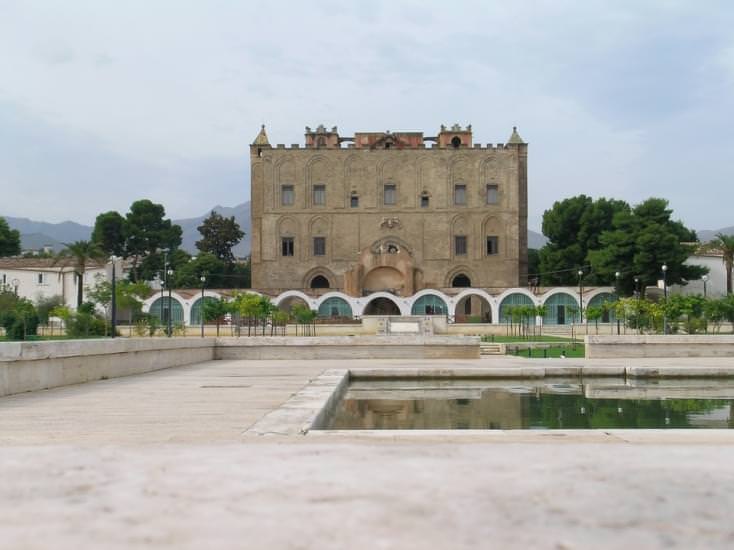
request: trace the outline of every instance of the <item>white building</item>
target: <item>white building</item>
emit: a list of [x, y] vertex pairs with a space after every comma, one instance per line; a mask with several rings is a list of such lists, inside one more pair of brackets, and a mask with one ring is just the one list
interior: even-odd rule
[[[54, 259], [50, 258], [0, 258], [0, 288], [15, 292], [20, 296], [35, 302], [40, 298], [46, 298], [54, 296], [61, 296], [65, 304], [72, 308], [76, 308], [77, 298], [77, 277], [72, 266], [53, 265]], [[109, 277], [110, 265], [92, 263], [88, 266], [84, 276], [84, 300], [87, 300], [87, 287], [93, 287], [97, 276]]]
[[[718, 298], [726, 295], [726, 267], [723, 261], [723, 256], [721, 252], [713, 251], [701, 252], [691, 256], [686, 260], [685, 264], [707, 267], [709, 271], [706, 282], [706, 296], [711, 297]], [[671, 287], [671, 292], [684, 294], [687, 295], [704, 294], [704, 280], [690, 281], [686, 286], [680, 286], [676, 285]]]

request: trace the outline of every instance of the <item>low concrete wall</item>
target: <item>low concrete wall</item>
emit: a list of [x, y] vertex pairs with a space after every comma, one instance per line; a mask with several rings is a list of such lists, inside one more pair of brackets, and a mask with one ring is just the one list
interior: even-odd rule
[[384, 359], [413, 358], [479, 358], [479, 339], [474, 337], [382, 337], [336, 336], [324, 337], [160, 338], [131, 338], [0, 343], [0, 397], [8, 395], [148, 372], [161, 369], [219, 359], [337, 359], [380, 358]]
[[479, 357], [479, 337], [457, 337], [435, 336], [426, 337], [412, 336], [331, 336], [329, 337], [296, 337], [268, 338], [258, 337], [236, 338], [217, 338], [216, 353], [217, 359], [386, 359], [446, 358], [473, 359]]
[[177, 338], [142, 338], [138, 339], [71, 340], [38, 342], [12, 342], [0, 344], [0, 396], [8, 395], [148, 372], [171, 367], [213, 360], [216, 340], [212, 338], [197, 339]]
[[734, 357], [734, 335], [640, 335], [612, 336], [594, 335], [585, 337], [587, 358], [610, 358], [679, 357]]

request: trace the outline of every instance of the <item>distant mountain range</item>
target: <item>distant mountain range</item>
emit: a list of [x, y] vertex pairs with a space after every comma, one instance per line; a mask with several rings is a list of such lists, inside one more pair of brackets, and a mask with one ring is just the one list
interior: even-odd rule
[[[11, 228], [20, 231], [23, 250], [38, 250], [47, 245], [57, 252], [64, 248], [64, 243], [89, 239], [92, 231], [92, 227], [69, 221], [58, 223], [51, 223], [29, 220], [31, 219], [5, 216], [6, 220]], [[234, 255], [241, 258], [250, 254], [250, 201], [231, 207], [216, 206], [197, 217], [174, 220], [172, 221], [181, 226], [183, 231], [182, 240], [182, 248], [192, 254], [196, 254], [195, 242], [201, 238], [197, 228], [213, 210], [225, 217], [234, 216], [237, 222], [245, 233], [245, 237], [234, 249]], [[714, 238], [717, 233], [722, 233], [728, 235], [734, 235], [734, 226], [714, 230], [701, 230], [696, 232], [700, 241], [705, 242]], [[547, 242], [547, 238], [539, 232], [528, 230], [528, 248], [540, 248]]]
[[[69, 221], [58, 223], [51, 223], [31, 220], [27, 218], [20, 218], [5, 216], [6, 220], [11, 228], [18, 230], [21, 234], [21, 245], [23, 250], [38, 250], [49, 245], [55, 253], [64, 248], [64, 243], [80, 240], [87, 240], [91, 237], [92, 227]], [[197, 250], [195, 244], [201, 237], [197, 229], [212, 210], [226, 217], [234, 216], [237, 222], [246, 234], [242, 241], [233, 249], [235, 256], [244, 257], [248, 255], [250, 250], [250, 203], [246, 202], [233, 207], [215, 206], [199, 217], [173, 220], [173, 223], [180, 225], [183, 231], [182, 238], [182, 248], [190, 253], [195, 254]]]
[[728, 227], [716, 230], [702, 230], [696, 232], [700, 242], [707, 242], [713, 240], [718, 233], [726, 235], [734, 235], [734, 226]]

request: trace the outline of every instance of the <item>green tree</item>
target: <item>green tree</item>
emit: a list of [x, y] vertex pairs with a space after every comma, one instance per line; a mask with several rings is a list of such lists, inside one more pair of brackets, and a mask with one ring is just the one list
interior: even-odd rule
[[125, 255], [127, 232], [127, 222], [125, 218], [116, 211], [110, 211], [98, 215], [96, 219], [92, 235], [92, 241], [109, 256], [114, 255], [121, 257]]
[[66, 248], [59, 253], [54, 260], [53, 265], [71, 266], [76, 275], [77, 285], [77, 308], [81, 307], [83, 300], [84, 276], [88, 266], [94, 263], [99, 263], [105, 260], [106, 256], [96, 243], [89, 241], [81, 240], [69, 244], [65, 243]]
[[647, 285], [657, 284], [658, 280], [662, 278], [661, 268], [663, 264], [667, 265], [666, 279], [668, 285], [678, 284], [685, 285], [688, 281], [698, 279], [707, 272], [707, 268], [685, 264], [686, 259], [693, 253], [696, 239], [695, 232], [687, 228], [679, 221], [670, 220], [671, 212], [665, 199], [650, 198], [628, 211], [619, 211], [614, 215], [612, 230], [602, 232], [599, 241], [599, 248], [589, 252], [588, 259], [593, 271], [599, 279], [609, 282], [615, 280], [615, 273], [619, 270], [622, 274], [618, 287], [626, 294], [631, 294], [635, 286], [634, 277], [639, 276], [642, 294]]
[[[117, 312], [117, 318], [124, 318], [120, 313], [127, 311], [129, 320], [139, 317], [142, 310], [142, 303], [151, 294], [151, 289], [147, 282], [141, 281], [137, 282], [133, 282], [126, 279], [117, 280], [115, 288]], [[103, 276], [98, 275], [95, 280], [95, 286], [87, 290], [89, 299], [106, 310], [110, 308], [112, 295], [111, 282]]]
[[155, 253], [160, 249], [167, 248], [172, 251], [181, 245], [182, 227], [172, 223], [170, 219], [165, 219], [165, 210], [162, 205], [154, 203], [147, 199], [134, 202], [126, 216], [127, 231], [126, 236], [126, 257], [132, 258], [132, 278], [137, 281], [141, 278], [138, 267], [142, 258]]
[[589, 321], [593, 321], [595, 324], [595, 330], [598, 335], [598, 324], [604, 313], [604, 310], [602, 306], [593, 306], [588, 306], [585, 310], [585, 315], [587, 323], [587, 327]]
[[202, 236], [202, 239], [196, 242], [196, 246], [201, 252], [211, 254], [220, 260], [230, 265], [234, 263], [235, 258], [232, 252], [232, 248], [243, 239], [244, 234], [234, 217], [226, 218], [214, 211], [210, 214], [197, 229]]
[[[139, 280], [153, 280], [157, 274], [163, 275], [164, 259], [164, 253], [158, 251], [154, 251], [143, 258], [139, 268]], [[190, 254], [181, 249], [175, 249], [167, 254], [168, 268], [174, 271], [172, 283], [175, 287], [180, 288], [176, 283], [176, 273], [189, 263], [192, 259]], [[194, 287], [199, 287], [197, 283]]]
[[177, 288], [201, 288], [200, 276], [206, 275], [205, 288], [229, 288], [230, 286], [227, 281], [227, 264], [212, 254], [208, 253], [202, 253], [188, 262], [178, 267], [174, 273], [174, 283]]
[[[577, 283], [577, 270], [587, 265], [589, 251], [599, 248], [601, 234], [613, 228], [612, 222], [616, 214], [629, 211], [629, 205], [624, 201], [602, 198], [595, 200], [585, 195], [579, 195], [555, 203], [551, 209], [544, 212], [542, 228], [543, 234], [550, 240], [539, 252], [539, 269], [543, 285], [572, 285]], [[586, 284], [607, 284], [615, 279], [604, 278], [592, 273], [585, 277]]]
[[0, 257], [5, 256], [12, 256], [19, 255], [21, 251], [20, 231], [10, 229], [10, 228], [7, 222], [4, 218], [0, 217]]
[[39, 322], [44, 325], [48, 324], [51, 311], [55, 309], [56, 307], [64, 305], [64, 300], [62, 296], [58, 295], [45, 297], [41, 296], [36, 300], [35, 307], [39, 318]]
[[217, 336], [219, 336], [220, 326], [226, 314], [231, 311], [231, 306], [228, 302], [221, 298], [218, 300], [204, 300], [202, 306], [202, 314], [204, 322], [209, 322], [214, 321], [216, 325]]
[[539, 249], [528, 249], [528, 283], [532, 286], [539, 286], [540, 282], [539, 277], [540, 268], [540, 264]]
[[28, 299], [20, 298], [14, 296], [14, 300], [8, 302], [4, 305], [11, 307], [4, 307], [0, 312], [0, 325], [4, 327], [8, 339], [15, 340], [25, 340], [28, 336], [35, 335], [39, 321], [37, 313], [32, 303]]

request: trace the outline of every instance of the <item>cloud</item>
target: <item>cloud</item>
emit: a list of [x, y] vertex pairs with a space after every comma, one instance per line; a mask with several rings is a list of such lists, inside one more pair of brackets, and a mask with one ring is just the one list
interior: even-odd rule
[[140, 2], [42, 5], [30, 3], [5, 4], [0, 22], [0, 115], [13, 123], [1, 129], [3, 178], [44, 188], [44, 197], [34, 201], [17, 194], [6, 213], [58, 219], [83, 208], [65, 199], [60, 187], [77, 196], [90, 193], [99, 209], [126, 208], [130, 200], [151, 193], [179, 216], [199, 214], [209, 203], [236, 204], [248, 198], [247, 146], [264, 122], [273, 143], [302, 143], [304, 125], [338, 125], [342, 132], [413, 129], [433, 134], [441, 123], [472, 123], [478, 143], [505, 141], [515, 124], [530, 145], [530, 226], [539, 227], [542, 213], [555, 200], [581, 192], [638, 201], [652, 194], [670, 197], [677, 214], [691, 226], [731, 226], [732, 172], [725, 160], [734, 145], [728, 123], [734, 116], [734, 5], [714, 0], [705, 8], [686, 2], [607, 3], [563, 0], [520, 5], [469, 0], [451, 4], [436, 1], [279, 3], [251, 5], [223, 0], [203, 3]]

